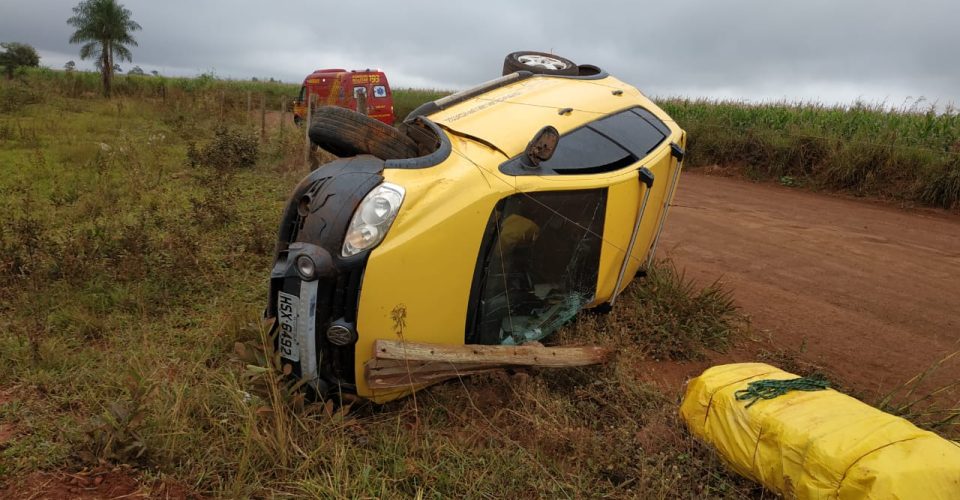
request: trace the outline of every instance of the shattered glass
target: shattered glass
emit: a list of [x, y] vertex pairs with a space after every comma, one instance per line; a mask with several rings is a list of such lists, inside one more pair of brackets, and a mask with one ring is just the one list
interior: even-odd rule
[[571, 319], [595, 297], [607, 193], [605, 189], [515, 194], [501, 201], [491, 216], [481, 253], [477, 276], [475, 323], [468, 329], [467, 342], [472, 343], [512, 345], [539, 340], [551, 334]]

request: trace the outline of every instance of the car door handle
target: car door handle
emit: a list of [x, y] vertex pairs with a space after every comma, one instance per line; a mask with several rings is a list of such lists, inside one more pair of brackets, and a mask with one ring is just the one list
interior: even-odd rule
[[677, 159], [678, 162], [682, 162], [685, 155], [685, 151], [682, 147], [675, 143], [671, 143], [670, 146], [672, 156]]

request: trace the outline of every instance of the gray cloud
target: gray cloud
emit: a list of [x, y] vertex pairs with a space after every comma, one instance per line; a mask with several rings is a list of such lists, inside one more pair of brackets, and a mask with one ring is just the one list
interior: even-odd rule
[[[960, 102], [960, 66], [955, 64], [960, 35], [954, 24], [960, 16], [960, 4], [951, 1], [823, 0], [790, 3], [754, 0], [641, 2], [534, 1], [518, 5], [501, 0], [462, 2], [416, 0], [371, 2], [293, 0], [269, 3], [245, 0], [169, 1], [128, 0], [123, 2], [142, 26], [133, 63], [169, 74], [192, 75], [208, 71], [232, 78], [273, 77], [296, 82], [316, 67], [383, 68], [395, 86], [462, 88], [498, 76], [504, 54], [521, 49], [553, 51], [578, 61], [596, 64], [653, 95], [850, 102], [856, 99], [899, 105], [905, 98], [925, 96], [929, 101]], [[43, 63], [55, 68], [76, 57], [78, 48], [67, 43], [71, 30], [65, 23], [75, 0], [4, 0], [0, 7], [0, 39], [33, 44], [42, 53]]]

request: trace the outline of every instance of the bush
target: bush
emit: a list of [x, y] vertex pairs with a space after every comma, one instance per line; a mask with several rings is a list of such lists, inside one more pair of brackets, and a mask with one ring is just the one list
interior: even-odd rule
[[34, 48], [30, 45], [14, 42], [5, 42], [0, 44], [4, 50], [0, 55], [0, 65], [4, 70], [8, 78], [12, 78], [16, 70], [21, 67], [35, 67], [39, 66], [39, 56]]
[[256, 164], [259, 154], [259, 141], [252, 132], [246, 132], [220, 127], [215, 132], [215, 136], [210, 142], [199, 150], [192, 143], [188, 147], [187, 156], [188, 164], [192, 167], [207, 166], [219, 171], [250, 167]]
[[718, 282], [702, 288], [686, 276], [669, 261], [660, 261], [650, 268], [646, 277], [631, 287], [627, 294], [628, 299], [616, 312], [615, 320], [620, 330], [634, 332], [637, 344], [656, 359], [690, 360], [703, 358], [704, 349], [723, 350], [729, 347], [741, 333], [745, 322], [734, 303], [731, 291]]
[[24, 85], [16, 84], [11, 84], [7, 85], [0, 85], [0, 112], [5, 113], [15, 112], [30, 104], [36, 104], [42, 102], [42, 97], [39, 92]]

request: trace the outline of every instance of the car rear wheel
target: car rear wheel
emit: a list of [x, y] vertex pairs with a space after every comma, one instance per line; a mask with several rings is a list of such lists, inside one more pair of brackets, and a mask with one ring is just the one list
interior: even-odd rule
[[321, 106], [313, 111], [309, 134], [311, 142], [335, 155], [342, 157], [369, 154], [382, 159], [401, 159], [415, 157], [418, 149], [416, 143], [398, 130], [379, 121], [349, 109], [332, 106]]
[[531, 51], [521, 51], [508, 54], [504, 59], [503, 76], [518, 71], [528, 71], [536, 74], [559, 75], [565, 75], [572, 76], [578, 74], [578, 67], [573, 61], [553, 54]]

